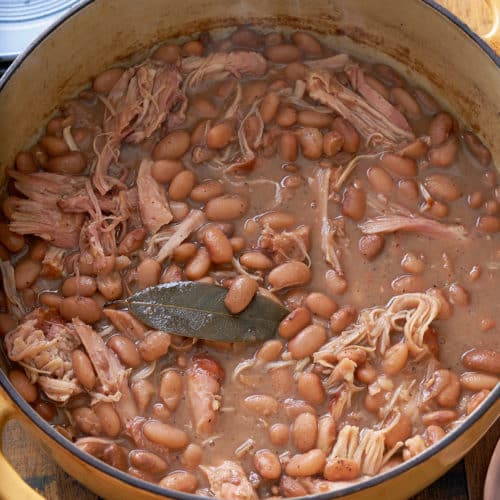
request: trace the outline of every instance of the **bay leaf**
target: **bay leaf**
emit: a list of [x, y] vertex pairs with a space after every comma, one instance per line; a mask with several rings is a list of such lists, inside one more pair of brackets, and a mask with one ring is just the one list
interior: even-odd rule
[[204, 283], [186, 281], [162, 284], [144, 289], [122, 301], [136, 318], [152, 328], [190, 337], [227, 342], [253, 342], [266, 340], [275, 336], [279, 323], [288, 313], [287, 309], [267, 297], [257, 294], [247, 308], [238, 315], [231, 314], [223, 303], [228, 290], [220, 286]]

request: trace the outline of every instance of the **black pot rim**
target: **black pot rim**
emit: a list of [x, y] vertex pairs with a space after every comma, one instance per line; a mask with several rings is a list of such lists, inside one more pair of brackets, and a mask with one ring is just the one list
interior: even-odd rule
[[[6, 374], [0, 368], [0, 384], [17, 406], [30, 421], [58, 444], [89, 465], [129, 485], [157, 495], [185, 500], [214, 499], [166, 489], [149, 482], [144, 481], [112, 467], [80, 449], [51, 426], [23, 399], [10, 382]], [[460, 424], [437, 443], [410, 460], [374, 477], [335, 491], [310, 496], [317, 500], [326, 500], [349, 495], [362, 490], [372, 488], [426, 461], [441, 451], [469, 429], [487, 412], [500, 397], [500, 384], [497, 385], [488, 396], [483, 404]], [[0, 80], [0, 92], [14, 73], [37, 46], [65, 21], [96, 0], [86, 0], [76, 6], [29, 45], [22, 54], [17, 57], [4, 74]], [[500, 68], [500, 58], [490, 46], [463, 22], [434, 0], [420, 0], [425, 4], [450, 20], [458, 29], [462, 31], [489, 56], [492, 61]]]

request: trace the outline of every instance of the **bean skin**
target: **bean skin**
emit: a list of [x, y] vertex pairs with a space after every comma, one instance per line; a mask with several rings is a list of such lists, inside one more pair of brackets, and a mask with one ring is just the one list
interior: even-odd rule
[[271, 480], [278, 479], [281, 474], [281, 464], [277, 455], [270, 450], [266, 449], [260, 449], [255, 453], [253, 461], [255, 467], [257, 471], [264, 479]]
[[227, 309], [233, 314], [238, 314], [244, 310], [250, 303], [253, 299], [258, 288], [258, 283], [253, 279], [244, 275], [240, 275], [232, 283], [224, 300], [224, 303]]
[[224, 264], [231, 263], [233, 256], [233, 250], [230, 242], [226, 235], [222, 231], [222, 230], [215, 225], [211, 225], [204, 233], [203, 238], [203, 242], [213, 263], [216, 264]]
[[288, 345], [288, 349], [291, 354], [293, 359], [302, 359], [313, 354], [315, 352], [326, 342], [327, 336], [325, 328], [320, 325], [314, 324], [306, 327], [290, 340]]
[[285, 470], [287, 475], [294, 477], [305, 477], [314, 475], [320, 473], [324, 469], [326, 462], [326, 457], [323, 451], [319, 449], [314, 449], [302, 454], [294, 455], [287, 464]]
[[467, 369], [477, 371], [482, 371], [494, 374], [500, 374], [500, 352], [489, 349], [471, 349], [462, 356], [462, 363]]

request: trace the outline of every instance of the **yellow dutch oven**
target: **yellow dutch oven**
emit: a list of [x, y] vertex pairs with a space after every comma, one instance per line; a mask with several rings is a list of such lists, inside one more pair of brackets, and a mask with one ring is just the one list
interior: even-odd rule
[[[499, 0], [490, 0], [496, 21], [488, 37], [489, 46], [456, 18], [431, 0], [272, 0], [231, 1], [185, 0], [178, 2], [171, 0], [96, 0], [85, 2], [73, 10], [58, 24], [31, 46], [9, 69], [0, 83], [0, 171], [12, 164], [15, 155], [37, 131], [57, 105], [80, 89], [94, 74], [161, 40], [216, 27], [220, 28], [240, 22], [252, 22], [269, 25], [284, 24], [296, 28], [313, 30], [334, 38], [337, 47], [362, 55], [376, 55], [377, 59], [391, 64], [418, 82], [424, 89], [441, 96], [443, 105], [456, 112], [490, 149], [496, 164], [500, 164], [500, 59], [493, 49], [500, 53]], [[101, 496], [111, 499], [133, 498], [137, 500], [163, 498], [198, 499], [192, 495], [168, 491], [125, 474], [82, 452], [45, 422], [17, 393], [4, 374], [8, 363], [0, 353], [0, 432], [9, 419], [14, 418], [39, 439], [64, 470]], [[356, 500], [381, 498], [402, 499], [411, 496], [441, 476], [467, 453], [496, 421], [500, 411], [500, 383], [473, 414], [436, 444], [411, 460], [375, 477], [331, 493], [315, 496], [316, 500], [343, 497]], [[0, 499], [18, 500], [43, 498], [25, 483], [0, 453]]]

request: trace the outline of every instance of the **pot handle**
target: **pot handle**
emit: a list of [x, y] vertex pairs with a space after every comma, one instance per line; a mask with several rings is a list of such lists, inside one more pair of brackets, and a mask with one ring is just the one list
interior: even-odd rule
[[482, 36], [489, 43], [496, 53], [500, 55], [500, 0], [486, 0], [486, 1], [490, 8], [493, 15], [493, 24], [489, 32]]
[[19, 475], [5, 457], [2, 452], [2, 436], [6, 423], [11, 419], [16, 417], [17, 412], [16, 407], [12, 401], [0, 386], [0, 475], [1, 481], [0, 496], [0, 500], [44, 500], [44, 497], [31, 488]]

